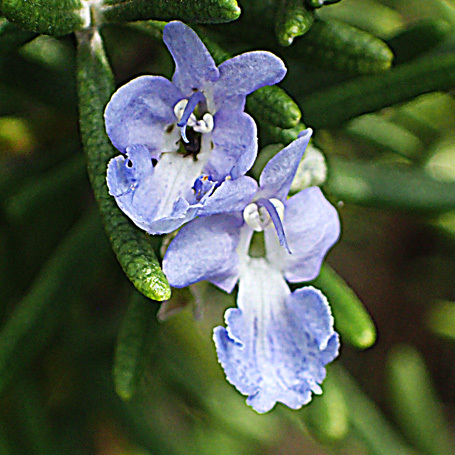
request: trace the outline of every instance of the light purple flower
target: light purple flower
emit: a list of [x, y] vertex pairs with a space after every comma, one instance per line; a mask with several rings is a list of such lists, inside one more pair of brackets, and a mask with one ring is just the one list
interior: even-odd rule
[[[339, 237], [340, 227], [337, 212], [324, 197], [319, 188], [308, 188], [287, 199], [287, 195], [301, 158], [311, 136], [311, 130], [306, 130], [299, 138], [272, 158], [262, 172], [259, 187], [253, 179], [245, 176], [223, 182], [200, 212], [202, 216], [192, 221], [182, 228], [170, 245], [163, 260], [163, 269], [173, 287], [183, 287], [201, 280], [207, 280], [230, 293], [239, 280], [238, 309], [229, 309], [225, 316], [227, 327], [216, 327], [214, 337], [218, 356], [228, 379], [241, 393], [249, 396], [246, 402], [259, 412], [267, 412], [279, 401], [296, 410], [310, 401], [312, 393], [321, 393], [319, 385], [325, 377], [324, 366], [338, 355], [339, 342], [327, 302], [320, 292], [310, 287], [302, 288], [291, 293], [286, 282], [309, 281], [318, 275], [323, 258]], [[254, 231], [263, 231], [265, 244], [265, 258], [251, 258], [249, 254], [250, 242]], [[225, 213], [221, 213], [220, 207], [224, 207]]]
[[243, 111], [246, 95], [263, 86], [277, 83], [284, 77], [286, 70], [282, 61], [269, 52], [249, 52], [226, 61], [218, 67], [196, 33], [180, 22], [171, 22], [164, 27], [163, 39], [174, 59], [176, 67], [172, 82], [160, 76], [141, 76], [124, 85], [114, 94], [105, 111], [106, 130], [113, 144], [123, 154], [110, 161], [107, 174], [108, 188], [120, 207], [137, 225], [151, 234], [171, 232], [194, 217], [210, 198], [214, 190], [226, 178], [235, 179], [245, 174], [253, 164], [257, 153], [257, 135], [254, 120]]
[[301, 133], [300, 137], [272, 158], [265, 167], [260, 177], [259, 187], [254, 179], [243, 175], [235, 180], [225, 180], [214, 192], [199, 212], [200, 217], [182, 228], [170, 245], [163, 260], [163, 269], [173, 287], [184, 287], [201, 280], [208, 280], [230, 293], [239, 278], [241, 258], [247, 256], [253, 231], [263, 231], [267, 257], [289, 282], [310, 281], [318, 275], [323, 258], [339, 237], [340, 227], [338, 215], [335, 209], [326, 199], [318, 187], [307, 188], [287, 199], [291, 184], [312, 132], [308, 129]]

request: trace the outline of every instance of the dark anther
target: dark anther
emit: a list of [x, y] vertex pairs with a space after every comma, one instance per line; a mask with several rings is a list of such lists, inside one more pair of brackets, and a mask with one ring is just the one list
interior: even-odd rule
[[133, 162], [129, 159], [128, 159], [126, 164], [128, 168], [132, 168], [133, 166]]
[[156, 158], [152, 158], [151, 160], [153, 168], [154, 167], [157, 165], [158, 161]]
[[166, 129], [166, 133], [170, 134], [173, 130], [175, 125], [173, 124], [169, 125]]
[[189, 128], [186, 132], [189, 141], [190, 142], [186, 143], [182, 141], [183, 147], [186, 152], [184, 156], [188, 156], [192, 155], [194, 160], [197, 160], [197, 155], [200, 151], [201, 145], [201, 134], [194, 131], [193, 129]]

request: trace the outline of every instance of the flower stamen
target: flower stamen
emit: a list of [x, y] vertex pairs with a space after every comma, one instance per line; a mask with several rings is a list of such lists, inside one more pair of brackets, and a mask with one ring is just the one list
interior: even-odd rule
[[280, 244], [287, 250], [289, 254], [292, 254], [288, 245], [282, 222], [284, 215], [284, 204], [279, 200], [274, 198], [270, 199], [261, 198], [255, 202], [251, 203], [244, 209], [243, 216], [246, 223], [256, 232], [261, 232], [272, 222], [277, 233]]
[[[194, 127], [197, 123], [193, 113], [196, 107], [200, 102], [205, 100], [204, 95], [200, 92], [196, 92], [187, 100], [182, 100], [178, 102], [174, 108], [174, 112], [179, 120], [177, 124], [181, 129], [181, 136], [184, 142], [188, 143], [189, 141], [186, 135], [186, 130], [187, 124]], [[181, 101], [187, 101], [185, 104]], [[183, 106], [183, 113], [181, 110]], [[190, 124], [190, 120], [192, 124]]]

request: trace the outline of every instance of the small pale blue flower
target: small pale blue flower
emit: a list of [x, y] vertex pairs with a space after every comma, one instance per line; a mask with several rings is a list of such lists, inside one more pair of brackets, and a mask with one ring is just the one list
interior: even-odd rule
[[[340, 227], [337, 213], [317, 187], [308, 188], [287, 199], [287, 195], [301, 158], [311, 136], [311, 130], [307, 130], [295, 141], [270, 160], [261, 174], [259, 188], [254, 180], [246, 176], [224, 181], [199, 212], [200, 217], [190, 222], [181, 229], [168, 248], [163, 261], [163, 269], [173, 287], [183, 287], [201, 280], [207, 280], [230, 293], [239, 280], [238, 309], [228, 309], [225, 316], [227, 327], [216, 327], [214, 335], [218, 356], [228, 379], [240, 392], [248, 396], [247, 402], [258, 412], [268, 412], [278, 401], [296, 409], [309, 402], [312, 394], [322, 392], [319, 385], [325, 377], [324, 366], [337, 356], [339, 345], [338, 336], [334, 331], [329, 306], [321, 293], [313, 288], [302, 288], [291, 293], [286, 282], [309, 281], [318, 275], [323, 258], [339, 237]], [[249, 258], [249, 246], [254, 231], [263, 231], [266, 250], [265, 258]], [[221, 206], [228, 213], [220, 213]]]
[[[106, 130], [113, 144], [123, 154], [111, 160], [108, 167], [107, 180], [110, 194], [114, 196], [120, 208], [141, 228], [152, 234], [171, 232], [195, 216], [210, 198], [214, 188], [204, 187], [197, 193], [198, 179], [205, 176], [218, 187], [226, 177], [235, 179], [245, 174], [253, 164], [257, 153], [256, 127], [252, 118], [243, 111], [246, 95], [263, 86], [277, 83], [284, 77], [286, 70], [282, 61], [269, 52], [249, 52], [226, 61], [217, 67], [209, 53], [194, 31], [180, 22], [171, 22], [164, 27], [163, 39], [174, 59], [176, 67], [172, 82], [160, 76], [141, 76], [121, 87], [113, 96], [106, 108], [105, 115]], [[149, 162], [143, 167], [147, 154]], [[140, 156], [141, 164], [134, 162]]]

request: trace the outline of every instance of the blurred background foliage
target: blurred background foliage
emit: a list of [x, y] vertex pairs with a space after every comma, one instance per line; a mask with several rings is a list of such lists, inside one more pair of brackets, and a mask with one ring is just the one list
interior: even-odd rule
[[[3, 0], [0, 24], [0, 311], [0, 454], [97, 454], [101, 455], [190, 454], [294, 454], [451, 455], [454, 450], [455, 386], [455, 99], [455, 2], [448, 0], [344, 0], [340, 2], [305, 0], [233, 0], [105, 2], [82, 2], [87, 15], [79, 15], [80, 1], [48, 2]], [[257, 120], [263, 157], [294, 139], [305, 124], [315, 129], [314, 142], [326, 155], [329, 176], [322, 188], [341, 214], [343, 235], [314, 284], [329, 297], [343, 344], [340, 358], [329, 368], [323, 394], [299, 412], [279, 406], [267, 415], [256, 415], [225, 380], [210, 339], [213, 327], [222, 323], [224, 309], [235, 304], [234, 298], [205, 283], [176, 291], [163, 306], [135, 291], [111, 251], [87, 175], [87, 164], [104, 223], [120, 263], [134, 285], [149, 297], [164, 301], [169, 292], [157, 264], [163, 239], [143, 237], [124, 219], [103, 191], [104, 171], [109, 154], [115, 154], [102, 129], [102, 110], [114, 88], [141, 74], [172, 75], [173, 63], [161, 40], [162, 23], [147, 20], [179, 19], [194, 25], [218, 62], [245, 50], [269, 49], [284, 59], [289, 71], [280, 89], [263, 90], [248, 99], [247, 108]], [[87, 41], [94, 29], [85, 29], [91, 14], [92, 25], [100, 27], [107, 57]], [[144, 278], [143, 269], [150, 266], [154, 273]], [[121, 250], [126, 235], [130, 250]]]

